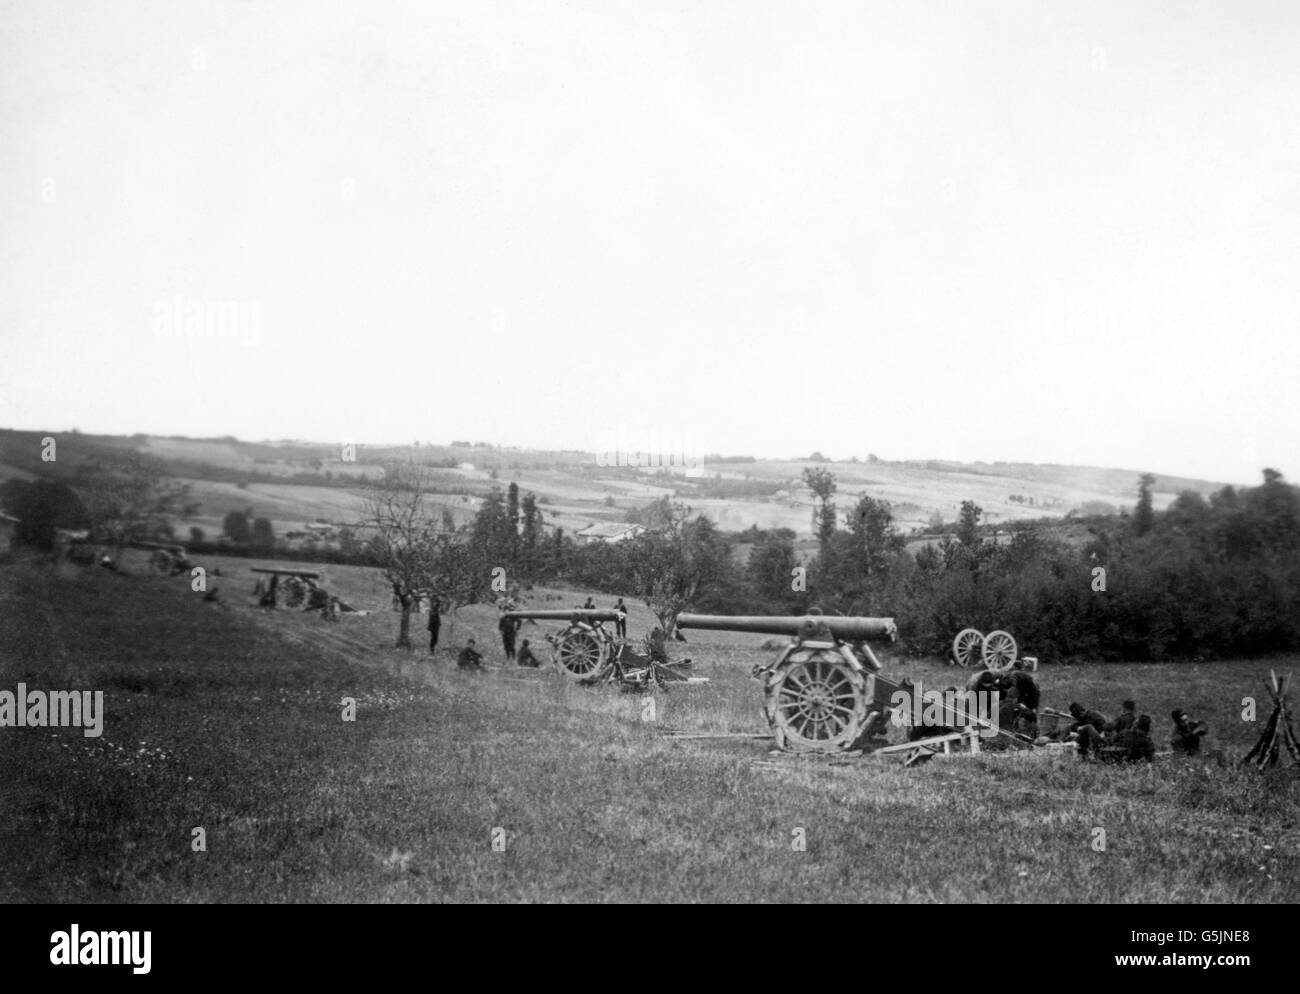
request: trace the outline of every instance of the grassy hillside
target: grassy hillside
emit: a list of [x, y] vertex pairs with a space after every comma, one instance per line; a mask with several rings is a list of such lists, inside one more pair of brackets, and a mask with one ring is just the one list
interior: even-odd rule
[[[485, 901], [489, 900], [962, 901], [1296, 901], [1300, 896], [1300, 785], [1294, 775], [1249, 776], [1208, 757], [1126, 769], [995, 757], [941, 761], [911, 770], [883, 758], [840, 761], [769, 757], [762, 741], [669, 741], [659, 729], [763, 731], [757, 684], [747, 675], [762, 641], [703, 632], [673, 650], [690, 654], [710, 685], [657, 694], [652, 722], [639, 695], [576, 687], [552, 673], [492, 666], [487, 674], [457, 673], [451, 652], [471, 632], [498, 659], [490, 608], [464, 609], [436, 657], [390, 649], [396, 617], [385, 611], [331, 625], [302, 613], [260, 611], [247, 604], [247, 561], [222, 563], [228, 607], [207, 604], [182, 580], [26, 563], [0, 566], [0, 687], [104, 689], [107, 715], [102, 739], [87, 739], [77, 730], [5, 729], [0, 759], [0, 901]], [[1180, 704], [1213, 723], [1213, 747], [1238, 756], [1257, 728], [1238, 720], [1241, 696], [1259, 692], [1264, 663], [1052, 668], [1041, 673], [1046, 702], [1059, 706], [1075, 698], [1107, 706], [1133, 695], [1165, 731], [1168, 709]], [[384, 608], [383, 588], [367, 570], [329, 569], [331, 581], [360, 606]], [[922, 661], [907, 671], [942, 686], [953, 673]], [[341, 721], [341, 698], [357, 699], [357, 721]], [[207, 852], [191, 851], [192, 828], [206, 829]], [[537, 591], [535, 597], [577, 601], [581, 592]], [[631, 633], [644, 632], [649, 616], [635, 607]], [[1107, 830], [1106, 851], [1091, 848], [1097, 827]], [[504, 850], [492, 849], [493, 829], [504, 831]], [[806, 850], [791, 848], [798, 829]]]

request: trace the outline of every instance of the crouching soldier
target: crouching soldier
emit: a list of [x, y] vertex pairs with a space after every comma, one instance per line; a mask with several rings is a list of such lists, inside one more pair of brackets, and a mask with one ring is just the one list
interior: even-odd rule
[[1181, 709], [1177, 709], [1172, 712], [1173, 730], [1171, 745], [1174, 752], [1189, 755], [1193, 755], [1199, 752], [1201, 738], [1207, 733], [1208, 729], [1205, 723], [1191, 720], [1187, 713]]
[[1150, 733], [1151, 721], [1149, 715], [1140, 714], [1132, 726], [1116, 733], [1113, 738], [1113, 751], [1104, 753], [1103, 757], [1119, 762], [1130, 762], [1151, 761], [1155, 754], [1154, 744]]
[[1080, 756], [1084, 758], [1105, 743], [1105, 734], [1113, 729], [1113, 724], [1107, 716], [1094, 709], [1086, 709], [1077, 702], [1072, 702], [1068, 709], [1073, 721], [1068, 730], [1068, 738], [1077, 742]]
[[458, 655], [458, 667], [462, 669], [483, 670], [481, 654], [475, 648], [475, 640], [471, 637]]
[[517, 665], [536, 668], [540, 667], [540, 662], [530, 648], [530, 644], [528, 639], [523, 639], [520, 647], [517, 652], [516, 657]]

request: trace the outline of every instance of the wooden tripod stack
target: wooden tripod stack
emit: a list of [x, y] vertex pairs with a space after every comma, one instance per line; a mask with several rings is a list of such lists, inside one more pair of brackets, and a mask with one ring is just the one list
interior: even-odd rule
[[1291, 724], [1290, 714], [1285, 699], [1285, 692], [1288, 677], [1278, 678], [1275, 672], [1270, 670], [1271, 685], [1266, 683], [1274, 703], [1274, 709], [1257, 743], [1243, 759], [1243, 764], [1249, 763], [1262, 770], [1278, 764], [1283, 746], [1296, 764], [1300, 762], [1300, 746]]

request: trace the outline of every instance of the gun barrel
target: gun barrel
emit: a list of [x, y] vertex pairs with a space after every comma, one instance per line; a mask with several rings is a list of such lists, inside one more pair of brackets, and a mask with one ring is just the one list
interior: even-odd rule
[[525, 609], [505, 612], [505, 618], [520, 619], [568, 621], [576, 619], [585, 623], [615, 621], [620, 617], [620, 613], [611, 609], [546, 609], [532, 610]]
[[801, 616], [733, 616], [682, 614], [677, 617], [677, 627], [687, 629], [730, 631], [793, 636], [818, 624], [824, 624], [835, 638], [842, 641], [891, 640], [897, 636], [897, 626], [892, 618], [847, 617], [815, 615]]

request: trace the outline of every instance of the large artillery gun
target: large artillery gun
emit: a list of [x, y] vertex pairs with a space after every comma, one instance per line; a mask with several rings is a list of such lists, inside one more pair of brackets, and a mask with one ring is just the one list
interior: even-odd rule
[[838, 751], [856, 748], [864, 738], [884, 735], [892, 695], [902, 686], [880, 676], [881, 664], [867, 643], [896, 641], [898, 628], [892, 618], [809, 616], [731, 616], [680, 614], [676, 626], [682, 629], [727, 631], [789, 636], [793, 641], [771, 662], [754, 666], [753, 674], [763, 682], [765, 712], [779, 749]]
[[505, 612], [503, 617], [511, 620], [556, 621], [567, 622], [557, 634], [546, 636], [551, 648], [553, 662], [561, 672], [576, 679], [596, 681], [608, 675], [618, 654], [618, 647], [615, 639], [602, 624], [619, 620], [622, 613], [609, 609], [524, 609]]

